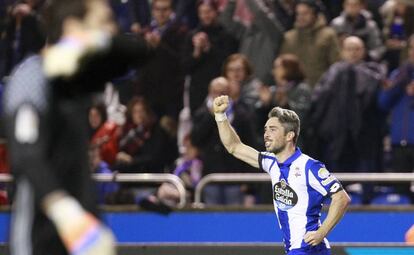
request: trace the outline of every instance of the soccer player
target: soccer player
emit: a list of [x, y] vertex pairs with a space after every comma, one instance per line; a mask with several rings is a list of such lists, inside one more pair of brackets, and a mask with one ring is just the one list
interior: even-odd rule
[[104, 226], [98, 218], [94, 190], [94, 185], [91, 181], [87, 155], [88, 143], [87, 111], [92, 93], [103, 89], [106, 81], [123, 73], [131, 62], [141, 62], [147, 58], [150, 51], [145, 41], [116, 35], [110, 8], [105, 0], [46, 0], [44, 18], [48, 31], [48, 44], [40, 54], [27, 58], [14, 71], [6, 88], [4, 96], [4, 107], [8, 144], [10, 149], [12, 169], [16, 182], [17, 190], [13, 207], [10, 249], [12, 255], [74, 254], [79, 255], [115, 255], [114, 239], [110, 230]]
[[[274, 207], [283, 235], [286, 253], [290, 255], [330, 255], [330, 247], [326, 236], [341, 219], [349, 203], [350, 199], [339, 182], [325, 167], [322, 163], [302, 153], [296, 146], [300, 128], [300, 120], [295, 112], [278, 107], [273, 108], [270, 112], [264, 128], [264, 139], [266, 152], [258, 152], [253, 148], [243, 144], [227, 119], [225, 112], [229, 104], [228, 96], [220, 96], [214, 99], [214, 109], [215, 117], [218, 127], [220, 138], [227, 151], [237, 158], [249, 164], [266, 172], [271, 176]], [[323, 201], [328, 195], [332, 199], [328, 214], [322, 225], [320, 222], [320, 215]]]

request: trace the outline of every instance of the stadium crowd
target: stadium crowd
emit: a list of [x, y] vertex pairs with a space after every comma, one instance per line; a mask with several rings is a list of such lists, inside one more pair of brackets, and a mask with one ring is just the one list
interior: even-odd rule
[[[263, 151], [263, 127], [269, 110], [276, 106], [292, 109], [300, 116], [302, 128], [299, 144], [302, 151], [324, 162], [331, 172], [414, 172], [414, 0], [168, 0], [110, 0], [119, 32], [142, 37], [155, 49], [150, 61], [140, 70], [133, 70], [108, 84], [104, 94], [96, 94], [89, 111], [90, 141], [91, 172], [99, 173], [117, 172], [124, 173], [174, 173], [183, 179], [190, 194], [201, 178], [209, 173], [233, 173], [258, 171], [228, 155], [220, 141], [213, 115], [213, 99], [220, 95], [228, 95], [232, 101], [226, 113], [243, 142]], [[0, 95], [12, 70], [27, 56], [38, 53], [47, 42], [42, 30], [42, 0], [0, 0]], [[243, 204], [247, 206], [272, 201], [268, 190], [256, 185], [209, 185], [205, 191], [205, 201], [209, 204]], [[382, 185], [362, 185], [353, 183], [346, 186], [356, 203], [368, 204], [381, 201], [379, 197], [392, 194], [397, 203], [414, 203], [414, 191], [410, 184]], [[99, 184], [100, 203], [131, 203], [143, 198], [143, 188], [135, 185]], [[166, 201], [175, 201], [177, 196], [172, 188], [165, 184], [150, 196]], [[0, 147], [0, 173], [7, 173], [9, 169], [7, 161], [7, 141], [2, 140]], [[0, 185], [0, 203], [7, 203], [7, 194]]]

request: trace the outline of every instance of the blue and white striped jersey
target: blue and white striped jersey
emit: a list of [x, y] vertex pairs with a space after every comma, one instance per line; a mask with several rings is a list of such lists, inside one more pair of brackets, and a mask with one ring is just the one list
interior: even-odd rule
[[328, 240], [325, 238], [324, 242], [314, 247], [311, 246], [304, 242], [304, 236], [307, 231], [314, 231], [318, 229], [321, 224], [320, 219], [322, 205], [324, 198], [343, 189], [338, 180], [332, 175], [329, 172], [322, 163], [304, 154], [297, 148], [294, 154], [283, 163], [279, 163], [273, 153], [267, 152], [263, 152], [259, 153], [259, 166], [271, 176], [273, 195], [273, 201], [275, 210], [283, 236], [286, 251], [290, 254], [295, 254], [294, 251], [302, 252], [312, 254], [318, 251], [326, 250], [330, 248]]

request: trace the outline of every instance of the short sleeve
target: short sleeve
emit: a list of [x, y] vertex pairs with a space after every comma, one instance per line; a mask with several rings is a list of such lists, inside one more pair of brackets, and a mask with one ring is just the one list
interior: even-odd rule
[[271, 168], [272, 168], [276, 161], [276, 160], [275, 156], [270, 153], [266, 152], [260, 152], [258, 156], [258, 158], [259, 168], [265, 172], [270, 173]]
[[308, 177], [310, 186], [324, 196], [330, 196], [344, 189], [338, 179], [327, 170], [324, 164], [318, 161], [310, 161], [308, 171]]

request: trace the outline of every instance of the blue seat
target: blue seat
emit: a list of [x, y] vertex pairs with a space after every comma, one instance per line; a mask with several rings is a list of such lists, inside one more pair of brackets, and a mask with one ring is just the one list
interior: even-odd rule
[[403, 195], [395, 193], [384, 193], [386, 194], [381, 194], [374, 197], [371, 202], [372, 205], [408, 205], [411, 203], [410, 199], [407, 195]]

